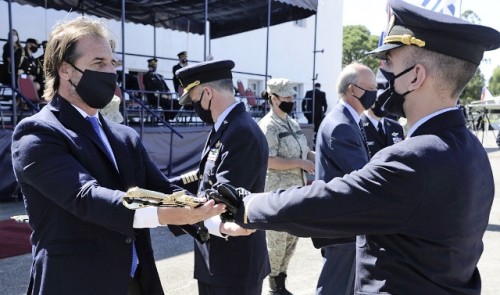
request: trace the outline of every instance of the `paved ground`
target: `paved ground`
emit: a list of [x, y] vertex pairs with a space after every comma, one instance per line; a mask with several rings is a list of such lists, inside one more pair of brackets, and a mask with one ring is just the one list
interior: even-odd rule
[[[192, 278], [193, 264], [192, 241], [189, 237], [179, 238], [173, 238], [167, 228], [153, 230], [152, 235], [157, 263], [164, 288], [168, 295], [184, 295], [197, 294], [196, 281]], [[500, 194], [497, 189], [488, 227], [484, 239], [485, 248], [479, 266], [483, 282], [483, 295], [493, 295], [500, 294], [500, 234]], [[318, 250], [313, 247], [309, 239], [300, 239], [297, 250], [290, 263], [288, 285], [290, 290], [296, 295], [305, 295], [314, 294], [316, 282], [322, 263], [321, 257]], [[31, 254], [18, 256], [0, 260], [0, 295], [20, 295], [25, 293], [31, 260]], [[484, 136], [484, 146], [488, 152], [493, 169], [497, 188], [500, 184], [500, 151], [496, 146], [491, 132]], [[0, 220], [6, 219], [13, 215], [24, 214], [23, 202], [0, 203]], [[268, 290], [266, 281], [263, 294], [267, 294]], [[483, 134], [478, 134], [480, 140]]]

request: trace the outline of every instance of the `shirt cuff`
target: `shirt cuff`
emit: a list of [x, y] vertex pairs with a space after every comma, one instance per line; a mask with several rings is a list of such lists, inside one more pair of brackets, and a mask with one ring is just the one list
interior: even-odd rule
[[204, 221], [204, 224], [210, 234], [224, 238], [225, 238], [225, 234], [224, 236], [221, 232], [220, 234], [220, 230], [221, 220], [219, 215], [211, 217], [211, 218]]
[[146, 208], [136, 209], [135, 211], [133, 225], [134, 228], [155, 228], [161, 226], [158, 215], [158, 208], [156, 207], [144, 207]]

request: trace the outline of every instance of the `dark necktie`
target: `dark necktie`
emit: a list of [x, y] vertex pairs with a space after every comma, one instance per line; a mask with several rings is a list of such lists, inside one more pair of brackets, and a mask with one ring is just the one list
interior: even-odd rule
[[[86, 118], [91, 124], [93, 129], [96, 133], [103, 144], [105, 146], [106, 150], [111, 158], [111, 159], [115, 159], [112, 153], [101, 136], [100, 130], [99, 123], [97, 118], [92, 116], [87, 116]], [[132, 242], [132, 262], [130, 276], [134, 277], [137, 268], [139, 263], [137, 253], [134, 242]]]
[[378, 129], [377, 131], [380, 137], [384, 139], [385, 139], [385, 135], [381, 121], [379, 121], [378, 124], [377, 129]]
[[363, 140], [368, 156], [369, 160], [371, 158], [371, 154], [369, 148], [368, 148], [366, 132], [365, 131], [362, 120], [361, 119], [358, 123], [362, 136]]

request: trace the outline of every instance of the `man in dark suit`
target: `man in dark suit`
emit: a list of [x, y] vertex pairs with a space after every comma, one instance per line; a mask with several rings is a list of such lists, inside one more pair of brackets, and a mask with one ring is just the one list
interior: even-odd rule
[[403, 127], [396, 121], [390, 118], [384, 117], [384, 113], [381, 109], [381, 105], [377, 101], [372, 108], [365, 110], [363, 114], [361, 114], [361, 120], [366, 133], [368, 147], [372, 156], [382, 149], [395, 143], [401, 142], [404, 138], [404, 134]]
[[[234, 97], [232, 75], [231, 70], [234, 66], [234, 61], [227, 60], [223, 61], [210, 61], [182, 68], [177, 74], [184, 88], [184, 94], [179, 101], [182, 105], [192, 103], [196, 112], [205, 123], [214, 125], [204, 149], [198, 171], [189, 177], [180, 177], [186, 180], [184, 185], [188, 185], [189, 180], [199, 179], [197, 191], [203, 195], [204, 191], [219, 183], [235, 183], [251, 192], [262, 192], [264, 189], [269, 151], [266, 138], [256, 123], [246, 111], [243, 103], [238, 103]], [[231, 228], [237, 225], [229, 222], [221, 223], [221, 219], [216, 217], [204, 222], [211, 234], [209, 240], [204, 243], [195, 240], [195, 269], [194, 276], [198, 281], [199, 295], [231, 295], [236, 294], [261, 295], [263, 281], [270, 271], [265, 235], [265, 231], [258, 231], [248, 236], [238, 237], [228, 237], [224, 234], [234, 234]]]
[[[177, 71], [182, 68], [188, 66], [187, 53], [186, 51], [182, 51], [177, 54], [179, 61], [176, 65], [173, 66], [172, 70], [173, 78], [172, 78], [174, 86], [174, 91], [178, 93], [181, 85], [179, 80], [176, 74]], [[178, 94], [182, 95], [182, 92]]]
[[487, 153], [475, 135], [468, 130], [462, 111], [456, 108], [457, 98], [478, 67], [486, 50], [493, 50], [500, 47], [500, 32], [488, 27], [472, 24], [460, 19], [419, 8], [400, 0], [388, 0], [393, 13], [383, 45], [371, 52], [386, 60], [382, 67], [391, 86], [381, 95], [388, 96], [383, 108], [393, 115], [406, 117], [409, 128], [407, 138], [403, 141], [379, 151], [363, 168], [329, 182], [317, 181], [308, 186], [260, 194], [246, 194], [241, 207], [236, 213], [236, 222], [247, 228], [282, 230], [301, 236], [326, 237], [341, 237], [357, 235], [356, 278], [355, 294], [481, 294], [481, 280], [477, 265], [483, 250], [482, 239], [486, 229], [495, 192], [493, 175]]
[[[340, 177], [355, 170], [362, 168], [369, 160], [369, 153], [360, 125], [360, 115], [365, 110], [365, 106], [369, 107], [376, 98], [376, 83], [374, 73], [366, 66], [359, 64], [352, 64], [345, 67], [340, 74], [337, 83], [337, 89], [339, 96], [339, 102], [325, 118], [319, 129], [316, 145], [316, 170], [315, 179], [327, 182], [336, 177]], [[321, 248], [321, 252], [324, 258], [324, 264], [317, 284], [317, 294], [326, 294], [330, 295], [341, 294], [352, 294], [354, 283], [355, 259], [355, 236], [341, 240], [321, 239], [313, 239], [313, 243], [317, 248]]]
[[51, 102], [38, 113], [21, 121], [14, 130], [12, 145], [12, 162], [16, 176], [22, 190], [30, 225], [33, 230], [31, 237], [33, 260], [27, 294], [163, 294], [153, 255], [149, 228], [165, 224], [178, 224], [195, 223], [221, 213], [225, 210], [211, 201], [196, 209], [151, 207], [134, 211], [122, 206], [122, 199], [128, 189], [136, 186], [169, 194], [180, 188], [170, 183], [150, 159], [136, 132], [129, 127], [104, 120], [98, 111], [113, 98], [117, 79], [106, 31], [100, 22], [84, 18], [78, 18], [58, 25], [51, 34], [47, 47], [45, 97]]
[[325, 92], [321, 91], [321, 83], [315, 83], [314, 90], [310, 90], [305, 93], [305, 98], [302, 103], [302, 109], [309, 123], [314, 123], [314, 132], [316, 133], [321, 123], [325, 116], [327, 109], [327, 103], [326, 96]]
[[170, 91], [163, 76], [156, 72], [157, 68], [157, 62], [158, 62], [156, 58], [152, 58], [148, 60], [148, 71], [143, 75], [143, 79], [145, 90], [151, 93], [146, 93], [147, 100], [150, 107], [155, 108], [161, 107], [165, 111], [164, 115], [167, 120], [174, 119], [180, 107], [178, 100], [171, 97]]

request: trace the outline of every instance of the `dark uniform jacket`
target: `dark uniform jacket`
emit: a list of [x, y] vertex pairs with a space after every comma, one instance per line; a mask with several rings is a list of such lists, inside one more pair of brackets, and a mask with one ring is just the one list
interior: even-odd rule
[[[217, 132], [212, 132], [209, 137], [205, 146], [199, 168], [201, 173], [199, 184], [199, 191], [203, 192], [217, 183], [230, 183], [253, 192], [264, 192], [269, 151], [266, 138], [256, 123], [246, 111], [243, 103], [239, 103], [236, 107], [232, 109]], [[222, 286], [244, 286], [260, 284], [270, 271], [265, 235], [265, 231], [257, 231], [249, 236], [241, 237], [230, 237], [226, 240], [220, 237], [211, 235], [209, 240], [203, 244], [197, 239], [194, 248], [195, 260], [194, 278], [207, 284]], [[189, 188], [189, 179], [197, 179], [190, 173], [182, 177]]]
[[130, 279], [132, 240], [135, 240], [139, 261], [137, 275], [144, 294], [163, 294], [153, 255], [149, 229], [133, 229], [134, 211], [123, 207], [121, 199], [127, 189], [135, 186], [171, 194], [177, 187], [171, 184], [150, 159], [136, 132], [127, 126], [106, 121], [100, 116], [101, 123], [109, 142], [118, 167], [117, 171], [102, 142], [87, 120], [63, 98], [57, 96], [38, 113], [21, 121], [13, 132], [12, 157], [15, 174], [23, 192], [30, 225], [33, 230], [31, 238], [34, 262], [31, 269], [29, 294], [107, 294], [126, 295]]
[[382, 149], [395, 143], [401, 142], [404, 138], [404, 134], [402, 126], [396, 121], [389, 118], [383, 118], [382, 122], [383, 122], [385, 137], [383, 137], [378, 133], [377, 126], [374, 126], [368, 117], [364, 113], [360, 115], [366, 134], [368, 147], [372, 156]]
[[179, 63], [174, 66], [173, 65], [172, 72], [173, 76], [172, 80], [173, 80], [174, 87], [173, 91], [176, 92], [180, 91], [179, 90], [179, 86], [181, 85], [179, 80], [176, 74], [175, 74], [177, 70], [181, 69], [182, 67]]
[[[329, 182], [315, 181], [311, 186], [248, 196], [246, 200], [249, 224], [244, 227], [285, 231], [300, 236], [340, 237], [357, 234], [356, 280], [355, 294], [395, 294], [418, 295], [425, 294], [442, 295], [481, 294], [481, 283], [477, 265], [483, 249], [482, 238], [487, 226], [494, 194], [494, 181], [488, 156], [476, 136], [466, 128], [464, 116], [460, 110], [452, 110], [438, 115], [423, 123], [408, 139], [379, 151], [365, 167], [341, 178], [336, 178]], [[243, 221], [244, 208], [238, 211], [237, 221]]]
[[15, 62], [16, 71], [17, 75], [23, 74], [30, 75], [37, 77], [42, 69], [40, 69], [38, 64], [36, 58], [28, 53], [28, 49], [26, 48], [20, 48], [15, 51]]
[[[268, 158], [268, 147], [266, 139], [259, 127], [246, 111], [244, 104], [239, 103], [228, 115], [218, 131], [210, 135], [203, 153], [199, 171], [204, 171], [199, 190], [203, 191], [218, 183], [230, 183], [254, 192], [264, 192]], [[221, 237], [212, 236], [204, 245], [195, 240], [195, 278], [208, 284], [234, 286], [254, 285], [260, 283], [270, 272], [265, 235], [265, 231], [258, 231], [251, 235], [243, 237], [229, 237], [227, 241]]]
[[[327, 105], [326, 96], [325, 92], [318, 89], [306, 91], [305, 98], [309, 98], [303, 100], [302, 105], [302, 109], [305, 113], [304, 114], [308, 120], [308, 122], [314, 124], [314, 131], [317, 131], [324, 117], [327, 110]], [[313, 90], [315, 94], [315, 103], [313, 104]], [[313, 110], [313, 106], [314, 104], [314, 112]]]

